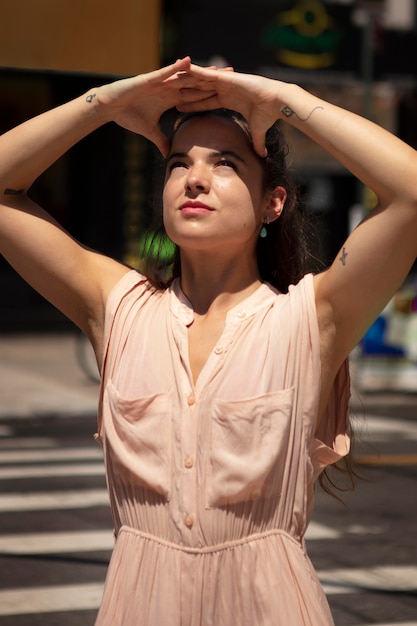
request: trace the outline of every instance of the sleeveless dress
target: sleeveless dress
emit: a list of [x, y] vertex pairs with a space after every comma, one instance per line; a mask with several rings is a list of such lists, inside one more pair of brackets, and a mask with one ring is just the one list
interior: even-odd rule
[[193, 309], [176, 280], [166, 292], [154, 289], [139, 272], [132, 270], [121, 279], [110, 295], [106, 315], [106, 347], [100, 401], [98, 438], [102, 441], [116, 539], [96, 626], [325, 626], [333, 625], [328, 603], [305, 549], [304, 536], [313, 508], [314, 481], [323, 469], [349, 452], [348, 420], [349, 380], [347, 362], [339, 370], [320, 431], [315, 432], [320, 386], [320, 354], [312, 275], [307, 275], [285, 295], [263, 283], [254, 294], [228, 312], [224, 330], [194, 386], [188, 358], [187, 328], [193, 320]]

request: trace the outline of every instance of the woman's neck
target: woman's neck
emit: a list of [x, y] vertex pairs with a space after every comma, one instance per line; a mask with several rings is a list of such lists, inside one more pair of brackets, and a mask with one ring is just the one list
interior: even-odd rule
[[201, 257], [196, 261], [190, 262], [185, 254], [181, 256], [181, 273], [180, 282], [182, 290], [192, 304], [196, 314], [205, 315], [209, 310], [218, 309], [229, 310], [253, 293], [261, 285], [261, 281], [256, 263], [251, 261], [244, 257], [224, 262], [220, 259], [205, 259]]

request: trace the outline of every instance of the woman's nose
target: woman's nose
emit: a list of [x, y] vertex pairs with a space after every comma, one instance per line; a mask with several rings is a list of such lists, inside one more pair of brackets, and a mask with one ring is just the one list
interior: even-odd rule
[[202, 167], [194, 167], [190, 168], [186, 181], [186, 191], [191, 192], [204, 193], [208, 191], [209, 187], [209, 182], [207, 174]]

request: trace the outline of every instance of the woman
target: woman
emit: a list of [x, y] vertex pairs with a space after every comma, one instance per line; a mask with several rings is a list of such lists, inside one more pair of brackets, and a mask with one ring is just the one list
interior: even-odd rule
[[[102, 371], [98, 437], [102, 441], [117, 539], [97, 625], [294, 625], [325, 626], [333, 623], [325, 597], [304, 548], [304, 534], [312, 511], [314, 482], [325, 467], [346, 455], [349, 448], [347, 355], [401, 284], [415, 259], [417, 246], [417, 154], [388, 132], [297, 87], [265, 78], [194, 66], [187, 57], [163, 70], [106, 85], [22, 125], [2, 137], [0, 144], [1, 209], [0, 214], [1, 251], [19, 273], [90, 336]], [[167, 158], [163, 200], [165, 230], [180, 250], [174, 268], [176, 277], [164, 289], [132, 269], [80, 246], [25, 195], [34, 179], [76, 141], [111, 120], [152, 140]], [[280, 152], [277, 178], [270, 130], [265, 152], [265, 135], [278, 118], [297, 127], [332, 154], [377, 194], [379, 206], [350, 236], [329, 270], [303, 277], [305, 249], [295, 250], [294, 221], [284, 214], [295, 211]], [[175, 106], [186, 114], [169, 142], [157, 125], [164, 111]], [[265, 257], [268, 237], [287, 242], [286, 258]]]

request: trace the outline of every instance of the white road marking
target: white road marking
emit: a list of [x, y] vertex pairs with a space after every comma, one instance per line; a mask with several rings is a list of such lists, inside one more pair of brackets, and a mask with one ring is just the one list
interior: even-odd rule
[[[103, 583], [89, 583], [82, 585], [68, 585], [4, 590], [0, 591], [0, 616], [69, 611], [74, 611], [98, 609], [102, 598]], [[331, 580], [332, 588], [328, 587], [329, 583], [323, 583], [326, 594], [347, 593], [352, 594], [360, 592], [365, 589], [414, 591], [416, 587], [410, 585], [410, 578], [416, 580], [417, 568], [407, 567], [384, 567], [365, 569], [333, 570], [319, 572], [320, 581]], [[399, 623], [381, 624], [374, 626], [417, 626], [417, 622]]]
[[364, 440], [381, 441], [393, 441], [393, 436], [397, 439], [406, 439], [410, 441], [417, 441], [417, 422], [384, 417], [376, 415], [367, 415], [365, 411], [364, 421], [359, 421], [358, 429], [360, 433], [360, 438]]
[[92, 447], [86, 447], [40, 450], [26, 450], [22, 451], [8, 450], [4, 450], [0, 451], [0, 464], [42, 462], [83, 460], [96, 459], [103, 459], [103, 452], [99, 445]]
[[330, 527], [319, 523], [314, 521], [311, 521], [308, 527], [305, 537], [307, 541], [315, 540], [330, 539], [336, 539], [342, 536], [342, 532]]
[[96, 551], [105, 551], [112, 550], [114, 546], [114, 538], [112, 530], [93, 530], [91, 531], [78, 531], [5, 535], [0, 536], [0, 551], [2, 554], [25, 555]]
[[412, 592], [417, 591], [417, 566], [389, 566], [387, 565], [360, 569], [356, 568], [330, 570], [317, 572], [325, 592], [328, 595], [364, 592], [369, 592], [370, 590], [381, 591], [395, 591]]
[[12, 466], [4, 468], [0, 467], [0, 480], [10, 479], [29, 478], [54, 477], [79, 476], [104, 476], [104, 467], [103, 463], [87, 463], [89, 464], [65, 465], [29, 465], [21, 467], [14, 467]]
[[76, 611], [98, 609], [100, 604], [103, 592], [103, 583], [91, 583], [80, 585], [70, 585], [4, 590], [0, 591], [0, 615], [4, 616], [56, 612]]
[[49, 492], [13, 493], [0, 495], [0, 512], [34, 511], [41, 510], [49, 510], [87, 508], [95, 506], [109, 505], [109, 499], [106, 488], [101, 490], [69, 491]]

